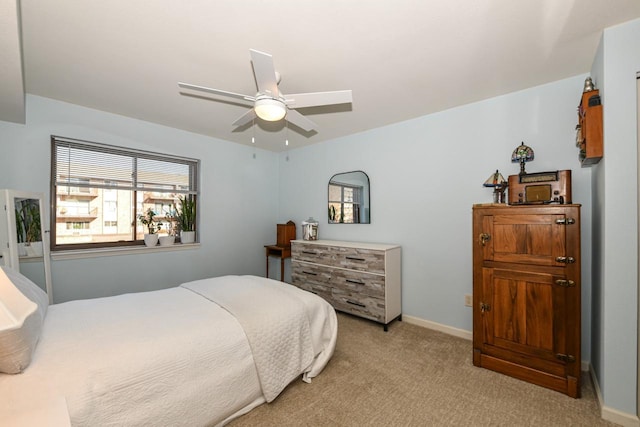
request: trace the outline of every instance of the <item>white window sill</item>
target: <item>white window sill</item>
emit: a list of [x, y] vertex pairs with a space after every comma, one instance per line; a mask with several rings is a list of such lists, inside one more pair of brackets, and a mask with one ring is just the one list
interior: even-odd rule
[[162, 246], [158, 245], [154, 247], [138, 246], [115, 247], [91, 249], [71, 250], [51, 252], [51, 259], [55, 261], [58, 260], [66, 260], [90, 258], [104, 257], [108, 256], [137, 255], [149, 253], [173, 251], [195, 250], [200, 248], [200, 243], [181, 244], [177, 244]]

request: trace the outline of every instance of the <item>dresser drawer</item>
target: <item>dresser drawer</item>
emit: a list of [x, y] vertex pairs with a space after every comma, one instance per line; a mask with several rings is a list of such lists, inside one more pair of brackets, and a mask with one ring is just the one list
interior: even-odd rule
[[385, 322], [385, 309], [384, 300], [377, 298], [368, 296], [347, 290], [333, 287], [332, 292], [332, 303], [337, 310], [343, 311], [373, 320], [381, 322]]
[[292, 261], [292, 281], [294, 285], [300, 288], [320, 295], [328, 299], [331, 297], [331, 286], [330, 282], [331, 274], [331, 270], [325, 267], [307, 263]]
[[332, 265], [331, 261], [332, 257], [330, 253], [330, 247], [322, 245], [298, 243], [292, 243], [292, 256], [295, 260], [326, 265]]
[[384, 252], [375, 250], [367, 249], [344, 247], [330, 247], [329, 252], [332, 266], [361, 271], [365, 271], [370, 273], [385, 274], [385, 257]]
[[333, 269], [332, 273], [331, 282], [332, 287], [341, 289], [354, 294], [359, 294], [384, 299], [385, 293], [385, 280], [384, 276], [365, 273], [359, 271], [338, 269]]

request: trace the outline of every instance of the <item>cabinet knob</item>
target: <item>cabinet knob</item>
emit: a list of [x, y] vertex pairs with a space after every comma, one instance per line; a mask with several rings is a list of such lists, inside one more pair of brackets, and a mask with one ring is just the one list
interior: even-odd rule
[[489, 234], [485, 233], [480, 233], [479, 238], [479, 240], [482, 246], [486, 246], [486, 244], [491, 238], [491, 236]]

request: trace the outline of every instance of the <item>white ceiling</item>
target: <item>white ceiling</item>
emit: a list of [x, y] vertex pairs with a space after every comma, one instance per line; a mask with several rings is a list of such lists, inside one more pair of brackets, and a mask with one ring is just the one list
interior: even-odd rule
[[[640, 17], [640, 1], [636, 0], [298, 0], [267, 1], [263, 0], [120, 0], [98, 1], [74, 0], [36, 1], [0, 0], [0, 57], [0, 120], [24, 122], [24, 92], [250, 145], [255, 132], [256, 146], [275, 151], [285, 150], [284, 141], [288, 136], [290, 149], [367, 130], [552, 81], [589, 72], [603, 28]], [[231, 123], [246, 111], [246, 106], [179, 94], [178, 80], [253, 96], [256, 90], [248, 49], [252, 48], [271, 53], [282, 80], [280, 87], [284, 94], [353, 89], [353, 104], [299, 110], [320, 126], [317, 132], [309, 133], [278, 123], [260, 122], [235, 131]], [[21, 13], [4, 14], [13, 9]]]

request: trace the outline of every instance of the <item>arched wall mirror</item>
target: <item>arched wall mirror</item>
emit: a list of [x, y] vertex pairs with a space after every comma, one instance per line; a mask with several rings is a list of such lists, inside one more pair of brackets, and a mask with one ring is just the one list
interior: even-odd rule
[[340, 173], [333, 175], [329, 181], [328, 188], [328, 223], [333, 224], [341, 223], [350, 224], [358, 223], [361, 224], [370, 224], [370, 184], [368, 175], [362, 171], [352, 171], [350, 172]]

